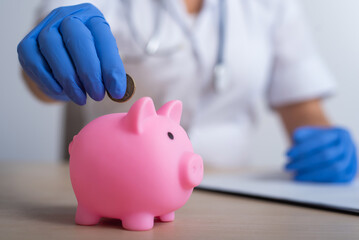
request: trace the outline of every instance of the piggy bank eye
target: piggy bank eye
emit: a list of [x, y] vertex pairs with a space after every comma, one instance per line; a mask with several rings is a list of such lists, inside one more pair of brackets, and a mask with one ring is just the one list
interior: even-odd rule
[[167, 134], [170, 139], [173, 140], [174, 138], [173, 134], [170, 132], [167, 133]]

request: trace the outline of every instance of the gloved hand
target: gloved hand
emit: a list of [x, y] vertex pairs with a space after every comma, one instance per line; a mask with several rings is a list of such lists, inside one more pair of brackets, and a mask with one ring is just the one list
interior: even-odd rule
[[17, 49], [20, 62], [24, 70], [35, 83], [49, 96], [58, 100], [71, 100], [80, 105], [86, 104], [86, 93], [96, 101], [103, 100], [106, 88], [113, 97], [119, 99], [124, 96], [126, 89], [126, 77], [124, 67], [118, 52], [116, 41], [103, 15], [97, 8], [88, 3], [78, 5], [58, 8], [54, 10], [20, 42]]
[[293, 146], [287, 153], [289, 160], [285, 167], [287, 171], [294, 171], [294, 179], [298, 181], [313, 182], [322, 182], [343, 183], [352, 181], [355, 177], [357, 170], [357, 160], [355, 143], [353, 141], [348, 131], [342, 128], [335, 127], [331, 128], [317, 127], [301, 127], [296, 130], [293, 135]]

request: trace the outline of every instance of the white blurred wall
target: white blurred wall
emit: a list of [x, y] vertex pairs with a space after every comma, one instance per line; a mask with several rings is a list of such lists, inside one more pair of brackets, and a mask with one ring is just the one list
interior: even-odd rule
[[10, 0], [0, 0], [0, 84], [0, 161], [8, 160], [19, 161], [17, 160], [29, 161], [33, 160], [48, 161], [54, 161], [58, 159], [60, 154], [61, 140], [62, 114], [62, 105], [49, 105], [41, 103], [34, 98], [27, 89], [22, 80], [16, 50], [17, 44], [34, 25], [36, 20], [35, 10], [40, 1], [36, 0], [29, 1], [23, 0], [12, 1]]
[[[53, 161], [60, 158], [63, 118], [63, 109], [61, 105], [49, 105], [41, 103], [34, 99], [26, 88], [21, 79], [17, 57], [16, 48], [17, 44], [32, 27], [35, 21], [35, 9], [40, 0], [33, 1], [19, 0], [15, 1], [7, 0], [0, 0], [0, 70], [1, 74], [0, 87], [0, 161], [7, 160], [17, 161], [21, 160], [32, 161], [30, 160]], [[359, 13], [359, 0], [301, 0], [304, 9], [312, 28], [313, 36], [324, 59], [329, 66], [336, 78], [339, 86], [337, 96], [327, 102], [326, 107], [333, 122], [347, 127], [352, 130], [354, 136], [359, 140], [359, 114], [356, 110], [359, 97]], [[280, 166], [284, 160], [283, 154], [287, 145], [284, 133], [280, 126], [277, 118], [273, 113], [269, 113], [265, 106], [261, 104], [260, 111], [260, 123], [259, 128], [255, 135], [253, 150], [252, 163], [256, 165], [271, 165]]]

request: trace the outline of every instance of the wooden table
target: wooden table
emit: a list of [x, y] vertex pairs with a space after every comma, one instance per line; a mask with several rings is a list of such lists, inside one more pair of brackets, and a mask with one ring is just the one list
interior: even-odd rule
[[195, 190], [192, 196], [185, 206], [176, 212], [175, 222], [167, 223], [156, 222], [153, 230], [142, 232], [133, 232], [122, 229], [120, 220], [103, 219], [98, 226], [79, 226], [74, 223], [74, 216], [76, 208], [76, 200], [72, 190], [68, 172], [68, 165], [64, 164], [34, 163], [0, 163], [0, 239], [82, 239], [87, 240], [94, 239], [98, 240], [111, 239], [204, 239], [208, 240], [213, 239], [306, 239], [359, 239], [359, 217], [344, 214], [293, 206], [241, 197]]

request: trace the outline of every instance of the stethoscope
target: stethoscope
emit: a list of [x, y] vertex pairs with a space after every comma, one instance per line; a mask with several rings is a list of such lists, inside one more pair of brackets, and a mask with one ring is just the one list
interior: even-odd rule
[[[125, 14], [126, 20], [133, 38], [137, 45], [142, 49], [144, 54], [150, 56], [169, 56], [180, 50], [182, 46], [180, 44], [162, 49], [160, 48], [161, 44], [160, 32], [163, 21], [161, 21], [163, 16], [163, 9], [166, 9], [170, 11], [172, 16], [177, 23], [190, 40], [191, 42], [193, 37], [190, 31], [181, 19], [179, 15], [175, 14], [174, 9], [170, 9], [169, 5], [164, 3], [164, 0], [155, 0], [153, 5], [154, 19], [154, 28], [148, 41], [141, 37], [133, 21], [132, 12], [132, 5], [131, 0], [122, 0], [126, 8]], [[225, 30], [226, 0], [218, 0], [218, 46], [216, 60], [213, 72], [213, 81], [214, 87], [217, 91], [221, 92], [226, 89], [228, 84], [227, 77], [227, 71], [224, 59], [225, 35], [226, 34]], [[142, 56], [126, 56], [130, 61], [139, 60]], [[198, 53], [194, 51], [195, 58], [199, 58]]]

